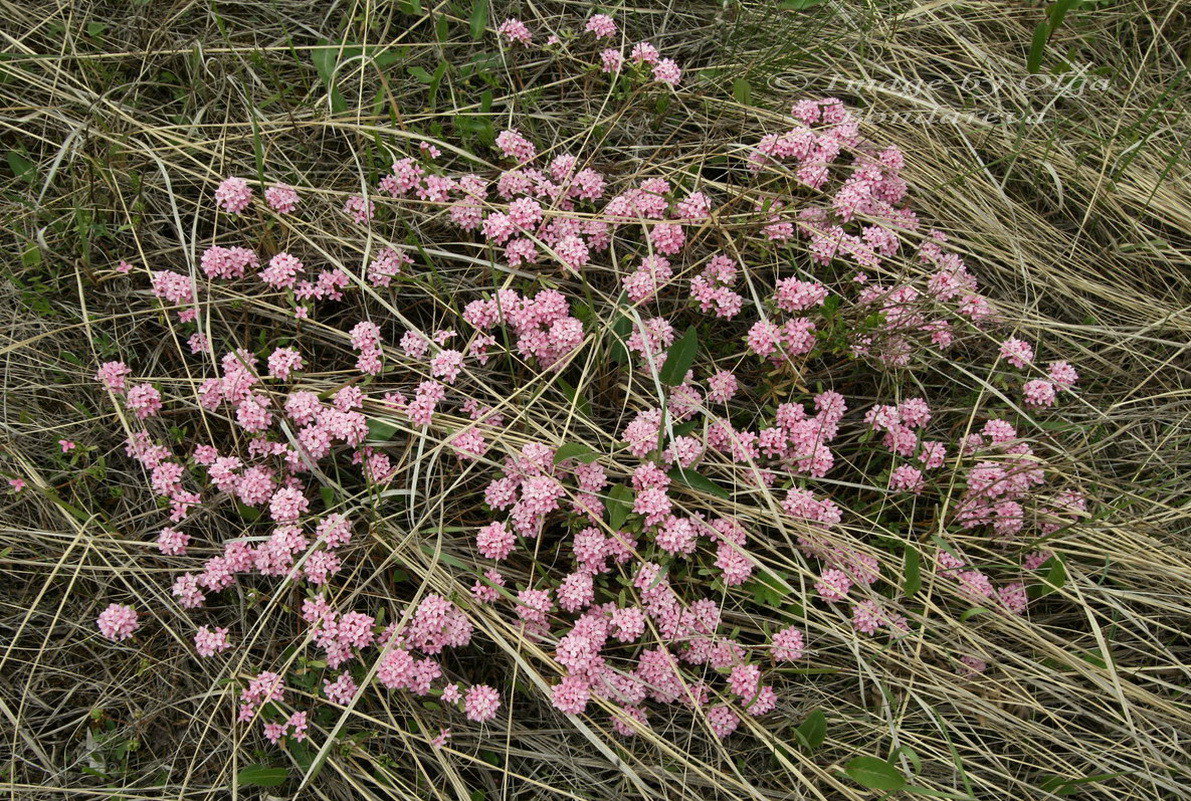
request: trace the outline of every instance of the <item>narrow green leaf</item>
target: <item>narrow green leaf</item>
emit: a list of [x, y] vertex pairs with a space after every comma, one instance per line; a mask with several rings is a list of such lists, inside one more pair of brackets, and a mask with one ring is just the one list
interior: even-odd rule
[[727, 500], [731, 496], [728, 491], [694, 470], [677, 467], [668, 472], [669, 477], [693, 489], [711, 494]]
[[575, 442], [571, 442], [560, 446], [556, 451], [553, 463], [558, 464], [567, 459], [572, 459], [584, 463], [589, 463], [599, 458], [601, 454], [583, 443]]
[[742, 77], [735, 80], [733, 86], [733, 94], [738, 103], [744, 105], [749, 105], [751, 100], [751, 83], [745, 78]]
[[1065, 585], [1067, 577], [1065, 566], [1057, 554], [1049, 560], [1050, 566], [1040, 585], [1031, 586], [1027, 591], [1027, 595], [1031, 598], [1040, 598], [1058, 591]]
[[610, 357], [614, 364], [623, 364], [629, 360], [629, 356], [625, 342], [631, 330], [631, 320], [625, 315], [621, 314], [610, 328], [613, 338], [610, 350]]
[[1048, 778], [1040, 787], [1044, 791], [1062, 797], [1073, 795], [1079, 790], [1081, 785], [1100, 782], [1128, 774], [1125, 772], [1099, 774], [1075, 779], [1066, 779], [1056, 776]]
[[237, 775], [237, 785], [244, 786], [275, 787], [285, 782], [289, 775], [285, 768], [267, 766], [260, 764], [254, 764], [241, 769]]
[[263, 183], [265, 179], [264, 172], [264, 154], [263, 143], [258, 122], [254, 114], [251, 121], [253, 136], [253, 147], [254, 157], [258, 180]]
[[7, 162], [14, 176], [32, 181], [35, 175], [35, 164], [16, 150], [10, 150], [7, 154]]
[[406, 69], [409, 75], [422, 83], [429, 84], [433, 81], [433, 76], [424, 68], [420, 66], [411, 66]]
[[609, 493], [605, 500], [605, 504], [609, 515], [609, 527], [614, 531], [619, 529], [624, 523], [632, 509], [634, 494], [627, 486], [618, 483]]
[[319, 46], [311, 49], [310, 57], [321, 80], [329, 87], [332, 83], [337, 62], [338, 47], [324, 39], [319, 41]]
[[489, 4], [488, 0], [473, 0], [473, 7], [469, 22], [471, 38], [475, 41], [479, 40], [483, 37], [488, 23], [489, 15]]
[[368, 439], [378, 441], [389, 441], [398, 429], [397, 425], [378, 419], [369, 419], [367, 423], [368, 435]]
[[826, 0], [782, 0], [778, 7], [784, 10], [805, 10], [821, 4]]
[[428, 102], [431, 109], [435, 108], [437, 100], [437, 96], [441, 82], [449, 66], [449, 62], [444, 60], [438, 66], [433, 74], [428, 87]]
[[236, 505], [237, 510], [241, 517], [249, 522], [255, 522], [261, 515], [261, 510], [237, 500]]
[[921, 578], [920, 555], [917, 549], [913, 545], [906, 546], [905, 555], [903, 585], [903, 592], [907, 598], [912, 598], [921, 587]]
[[1056, 591], [1064, 586], [1066, 582], [1067, 575], [1064, 562], [1056, 555], [1052, 557], [1052, 564], [1044, 580], [1049, 587]]
[[1057, 30], [1063, 21], [1068, 11], [1078, 7], [1083, 0], [1057, 0], [1054, 5], [1047, 9], [1047, 15], [1049, 19], [1050, 27], [1052, 31]]
[[1041, 21], [1035, 28], [1027, 60], [1027, 71], [1032, 74], [1039, 73], [1046, 44], [1049, 39], [1051, 28], [1047, 21]]
[[815, 710], [809, 714], [805, 720], [795, 730], [797, 736], [808, 749], [813, 750], [822, 745], [826, 737], [827, 728], [826, 715], [820, 710]]
[[897, 791], [906, 786], [906, 779], [898, 768], [886, 760], [868, 756], [862, 756], [851, 759], [844, 767], [845, 773], [854, 781], [869, 789], [889, 791]]
[[692, 326], [687, 329], [682, 338], [671, 347], [659, 375], [661, 382], [669, 386], [677, 386], [681, 384], [694, 361], [698, 348], [698, 336], [696, 328]]

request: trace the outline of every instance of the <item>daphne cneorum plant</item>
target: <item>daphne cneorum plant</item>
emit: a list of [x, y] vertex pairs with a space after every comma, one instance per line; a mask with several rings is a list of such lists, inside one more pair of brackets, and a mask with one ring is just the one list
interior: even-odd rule
[[[1040, 417], [1074, 391], [1079, 375], [1066, 361], [1046, 361], [1008, 329], [960, 256], [912, 210], [900, 151], [870, 143], [841, 100], [799, 99], [783, 131], [724, 146], [739, 169], [720, 182], [607, 161], [598, 150], [569, 153], [513, 122], [475, 159], [428, 140], [394, 153], [390, 169], [368, 193], [344, 195], [337, 211], [358, 235], [351, 263], [333, 260], [298, 231], [312, 188], [228, 177], [213, 193], [221, 225], [192, 270], [146, 267], [151, 293], [187, 332], [190, 363], [168, 384], [137, 379], [136, 359], [101, 363], [96, 378], [135, 429], [126, 444], [163, 506], [144, 554], [174, 568], [169, 591], [193, 633], [193, 657], [254, 665], [228, 691], [228, 717], [277, 745], [327, 731], [335, 711], [392, 692], [434, 698], [442, 725], [422, 738], [440, 749], [461, 726], [494, 732], [513, 695], [543, 690], [468, 675], [467, 649], [487, 648], [476, 620], [501, 620], [553, 677], [545, 694], [558, 712], [604, 721], [625, 741], [676, 715], [725, 739], [771, 723], [795, 672], [816, 662], [811, 612], [845, 619], [849, 636], [904, 647], [932, 634], [914, 595], [925, 571], [943, 588], [934, 602], [1025, 619], [1042, 571], [1056, 564], [1044, 540], [1088, 512], [1084, 496], [1053, 474]], [[398, 483], [403, 464], [430, 447], [448, 454], [472, 510], [458, 522], [469, 547], [447, 563], [471, 593], [395, 592], [390, 598], [356, 591], [378, 524], [395, 497], [417, 498]], [[602, 82], [626, 82], [646, 97], [682, 86], [682, 68], [650, 44], [605, 48], [619, 33], [613, 18], [597, 13], [567, 42]], [[249, 646], [211, 607], [242, 602], [245, 587], [291, 612], [305, 636], [296, 652]], [[562, 387], [594, 432], [583, 441], [541, 440], [525, 415], [553, 416], [518, 389], [534, 382]], [[936, 398], [908, 377], [954, 364], [998, 391], [997, 411], [950, 392]], [[460, 295], [436, 293], [434, 230], [474, 245]], [[131, 648], [149, 624], [117, 599], [96, 620], [102, 636]], [[231, 294], [268, 303], [257, 332], [220, 325], [210, 310]], [[241, 535], [222, 541], [199, 540], [190, 529], [196, 519], [217, 514], [242, 520]], [[533, 30], [512, 18], [497, 29], [506, 47], [538, 48]], [[966, 677], [989, 669], [984, 655], [954, 650], [950, 667]], [[583, 390], [578, 381], [599, 363], [610, 391]], [[915, 529], [916, 513], [937, 509], [929, 536]], [[986, 541], [979, 554], [965, 553], [951, 535]], [[335, 333], [338, 348], [309, 336], [316, 326]], [[170, 426], [191, 433], [181, 444], [167, 435]], [[761, 623], [739, 633], [741, 615]]]

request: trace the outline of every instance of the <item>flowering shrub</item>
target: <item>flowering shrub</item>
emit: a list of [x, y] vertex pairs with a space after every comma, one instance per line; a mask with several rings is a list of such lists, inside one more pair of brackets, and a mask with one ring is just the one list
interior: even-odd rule
[[[1043, 541], [1089, 512], [1078, 488], [1065, 485], [1048, 465], [1047, 433], [1036, 417], [1074, 392], [1079, 375], [1064, 361], [1038, 367], [1034, 345], [1014, 337], [960, 256], [912, 210], [900, 151], [868, 142], [843, 102], [829, 98], [796, 102], [785, 129], [734, 148], [739, 180], [713, 182], [602, 163], [599, 152], [569, 153], [532, 135], [529, 121], [495, 135], [492, 152], [457, 161], [432, 145], [397, 153], [369, 195], [350, 194], [333, 211], [359, 235], [358, 264], [334, 264], [287, 227], [312, 211], [303, 188], [226, 178], [214, 193], [214, 209], [229, 223], [204, 247], [197, 270], [151, 269], [149, 291], [188, 334], [194, 394], [139, 379], [136, 358], [100, 364], [95, 375], [133, 428], [126, 447], [164, 507], [145, 551], [171, 558], [171, 594], [190, 622], [195, 657], [232, 660], [246, 636], [206, 613], [246, 585], [271, 594], [303, 624], [299, 655], [242, 654], [235, 715], [272, 743], [301, 742], [320, 727], [319, 708], [369, 703], [389, 692], [437, 699], [444, 726], [426, 742], [444, 748], [454, 727], [494, 725], [518, 689], [469, 675], [455, 655], [482, 647], [475, 620], [497, 618], [535, 651], [551, 677], [548, 702], [563, 715], [600, 717], [626, 739], [678, 714], [721, 738], [773, 724], [795, 664], [815, 664], [812, 615], [839, 616], [858, 642], [880, 637], [891, 649], [930, 634], [916, 594], [923, 564], [940, 591], [933, 604], [1025, 616], [1037, 571], [1054, 562]], [[403, 592], [382, 599], [354, 591], [359, 556], [378, 545], [374, 528], [397, 485], [410, 449], [448, 452], [462, 492], [474, 493], [467, 550], [447, 563], [471, 593]], [[594, 14], [574, 40], [588, 47], [592, 75], [660, 94], [683, 86], [683, 68], [648, 42], [615, 49], [616, 20]], [[525, 415], [552, 416], [522, 390], [560, 386], [594, 434], [582, 442], [536, 436]], [[459, 296], [435, 294], [431, 233], [442, 228], [480, 253]], [[959, 364], [999, 401], [919, 390], [913, 376]], [[221, 324], [213, 309], [231, 294], [268, 299], [258, 340]], [[103, 637], [132, 644], [150, 621], [113, 602], [96, 622]], [[192, 521], [213, 514], [238, 515], [246, 533], [220, 542], [197, 542]], [[538, 48], [529, 26], [510, 18], [496, 29], [504, 47]], [[615, 391], [587, 396], [580, 387], [596, 362], [608, 368]], [[987, 667], [978, 655], [953, 652], [953, 669], [971, 674]], [[427, 223], [416, 237], [392, 236], [410, 218]], [[741, 614], [763, 620], [758, 632], [736, 633]], [[338, 336], [331, 347], [309, 333], [320, 325]], [[418, 319], [411, 297], [436, 309]], [[166, 435], [184, 419], [182, 443]], [[500, 169], [472, 171], [490, 156]]]

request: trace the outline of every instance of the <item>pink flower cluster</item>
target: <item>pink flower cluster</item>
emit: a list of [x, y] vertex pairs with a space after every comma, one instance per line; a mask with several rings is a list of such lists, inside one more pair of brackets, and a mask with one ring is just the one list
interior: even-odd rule
[[[449, 652], [474, 639], [472, 617], [447, 595], [423, 594], [398, 611], [374, 595], [351, 592], [356, 557], [372, 538], [353, 539], [358, 501], [399, 474], [386, 443], [409, 436], [456, 454], [464, 471], [482, 470], [490, 450], [505, 442], [500, 398], [483, 395], [531, 367], [562, 373], [586, 344], [585, 308], [551, 286], [580, 282], [633, 303], [622, 331], [626, 347], [646, 365], [652, 407], [632, 411], [606, 433], [611, 460], [566, 455], [537, 440], [507, 451], [483, 494], [490, 518], [471, 521], [478, 568], [469, 604], [488, 604], [551, 657], [560, 677], [549, 692], [555, 709], [570, 716], [610, 707], [614, 730], [627, 737], [682, 707], [720, 738], [777, 708], [779, 695], [757, 656], [779, 663], [804, 658], [804, 631], [785, 625], [764, 642], [734, 635], [722, 612], [791, 580], [767, 563], [749, 493], [761, 487], [781, 498], [780, 525], [796, 543], [813, 591], [801, 602], [842, 614], [858, 635], [904, 637], [911, 631], [906, 599], [878, 584], [891, 576], [887, 544], [844, 523], [856, 487], [890, 516], [932, 498], [937, 470], [953, 464], [962, 494], [940, 527], [991, 530], [993, 544], [1056, 531], [1087, 513], [1081, 494], [1051, 489], [1044, 455], [1001, 418], [954, 443], [954, 413], [919, 396], [888, 403], [865, 399], [863, 420], [834, 389], [804, 390], [802, 368], [820, 355], [902, 368], [997, 320], [966, 267], [936, 231], [919, 236], [898, 150], [873, 148], [839, 100], [796, 103], [791, 130], [761, 139], [749, 161], [755, 173], [783, 162], [757, 206], [740, 212], [756, 232], [726, 242], [704, 238], [719, 214], [709, 193], [640, 170], [619, 181], [510, 127], [494, 139], [507, 168], [485, 175], [452, 172], [440, 149], [426, 141], [379, 180], [377, 196], [352, 195], [343, 209], [362, 225], [390, 201], [421, 221], [428, 210], [479, 240], [510, 282], [464, 304], [465, 334], [437, 296], [433, 318], [411, 321], [385, 363], [378, 305], [337, 316], [327, 330], [349, 329], [356, 375], [329, 346], [289, 336], [223, 354], [216, 372], [200, 372], [216, 353], [202, 330], [189, 337], [195, 353], [200, 429], [220, 439], [178, 455], [138, 429], [126, 447], [171, 511], [155, 542], [164, 566], [191, 566], [172, 580], [178, 606], [192, 611], [249, 575], [300, 591], [306, 643], [329, 672], [302, 686], [341, 706], [359, 700], [369, 674], [386, 690], [439, 697], [446, 712], [485, 724], [500, 713], [501, 690], [454, 680]], [[213, 244], [203, 252], [204, 293], [255, 273], [274, 299], [341, 301], [354, 288], [347, 272], [310, 269], [293, 253], [263, 251]], [[653, 381], [691, 316], [701, 335], [722, 331], [796, 380], [760, 403], [745, 377], [725, 368], [742, 354], [704, 346], [676, 387]], [[965, 602], [1024, 613], [1026, 575], [973, 566], [948, 545], [935, 556], [935, 576]], [[240, 696], [240, 719], [261, 718], [267, 740], [306, 737], [307, 711], [287, 711], [286, 675], [265, 670], [248, 681]], [[163, 394], [149, 383], [131, 384], [129, 366], [114, 360], [100, 365], [95, 379], [149, 429], [163, 408]], [[600, 54], [605, 69], [677, 87], [682, 69], [647, 42]], [[214, 543], [199, 566], [183, 522], [198, 505], [244, 519], [251, 535]], [[193, 276], [166, 270], [151, 272], [152, 291], [188, 324], [198, 321], [199, 293]], [[1049, 406], [1079, 378], [1069, 364], [1057, 362], [1022, 387], [1028, 406]], [[361, 268], [371, 287], [388, 288], [414, 263], [403, 246], [378, 249]], [[804, 246], [813, 267], [774, 280], [772, 294], [759, 282], [776, 249]], [[112, 603], [96, 620], [103, 637], [127, 640], [139, 626], [135, 610]], [[230, 629], [202, 624], [194, 635], [195, 653], [207, 659], [233, 648]], [[613, 19], [597, 13], [556, 52], [617, 34]], [[239, 214], [252, 202], [247, 182], [232, 178], [215, 192], [220, 209]], [[1010, 337], [998, 359], [1020, 370], [1037, 370], [1032, 345]], [[282, 215], [297, 211], [297, 192], [281, 183], [264, 192], [269, 206]], [[510, 18], [497, 31], [506, 42], [532, 47], [530, 28]], [[332, 474], [358, 495], [328, 495], [321, 479]], [[170, 401], [181, 431], [191, 406], [188, 395]], [[739, 512], [702, 501], [735, 492]], [[526, 267], [561, 264], [563, 276], [534, 276]], [[419, 275], [400, 279], [401, 298], [421, 287]], [[845, 475], [856, 464], [875, 465], [878, 477]], [[283, 385], [298, 377], [324, 390], [324, 395]], [[758, 299], [758, 315], [743, 317], [746, 296]], [[911, 278], [894, 257], [918, 258]], [[1050, 557], [1035, 553], [1022, 560], [1029, 571]], [[629, 269], [605, 280], [600, 263]], [[445, 727], [427, 742], [443, 747], [450, 733]], [[846, 390], [849, 370], [828, 377]], [[393, 422], [387, 435], [369, 424]]]
[[516, 349], [524, 358], [533, 358], [544, 368], [561, 369], [565, 363], [564, 359], [582, 344], [584, 336], [582, 322], [570, 315], [570, 304], [562, 294], [555, 290], [544, 290], [531, 297], [523, 296], [512, 290], [502, 289], [491, 299], [474, 300], [467, 305], [463, 313], [464, 320], [480, 331], [489, 332], [498, 325], [510, 326], [517, 338]]
[[[656, 563], [640, 560], [638, 538], [626, 529], [608, 534], [601, 532], [606, 508], [597, 498], [607, 493], [608, 477], [601, 464], [564, 459], [556, 465], [553, 449], [533, 442], [505, 460], [503, 475], [490, 483], [484, 495], [488, 506], [509, 516], [480, 527], [475, 544], [481, 556], [499, 561], [515, 557], [517, 536], [536, 538], [550, 515], [574, 515], [589, 522], [558, 546], [561, 555], [569, 549], [575, 568], [552, 587], [524, 587], [511, 607], [528, 635], [554, 642], [554, 658], [566, 671], [551, 693], [554, 706], [565, 714], [584, 715], [593, 699], [602, 698], [614, 705], [613, 727], [626, 737], [648, 723], [647, 701], [708, 709], [724, 721], [724, 736], [735, 728], [736, 714], [728, 706], [710, 707], [711, 687], [695, 674], [687, 675], [682, 664], [731, 670], [726, 686], [747, 713], [762, 716], [774, 708], [778, 699], [773, 688], [761, 684], [760, 668], [748, 662], [744, 647], [720, 634], [719, 604], [706, 597], [688, 605]], [[635, 496], [630, 516], [662, 551], [677, 559], [694, 558], [701, 541], [714, 545], [727, 587], [740, 584], [750, 576], [754, 565], [746, 552], [747, 532], [735, 519], [676, 516], [669, 492], [673, 480], [654, 462], [641, 463], [630, 481]], [[636, 604], [598, 601], [597, 580], [619, 567], [635, 575]], [[775, 640], [775, 653], [792, 660], [802, 656], [801, 634], [793, 629]], [[495, 602], [500, 597], [487, 591], [488, 584], [477, 583], [475, 594], [480, 601]], [[500, 574], [489, 570], [489, 583], [499, 587], [507, 582]], [[661, 638], [652, 644], [644, 641], [646, 631], [656, 631]], [[570, 630], [563, 635], [551, 634], [560, 625]], [[569, 508], [560, 501], [569, 494]], [[625, 646], [636, 646], [633, 657]], [[555, 606], [563, 614], [552, 617]]]
[[97, 617], [97, 624], [101, 634], [106, 638], [115, 642], [130, 638], [139, 627], [138, 613], [130, 606], [112, 603]]
[[248, 208], [251, 201], [253, 192], [244, 179], [236, 177], [229, 177], [220, 183], [215, 192], [215, 199], [218, 206], [228, 213], [238, 214]]

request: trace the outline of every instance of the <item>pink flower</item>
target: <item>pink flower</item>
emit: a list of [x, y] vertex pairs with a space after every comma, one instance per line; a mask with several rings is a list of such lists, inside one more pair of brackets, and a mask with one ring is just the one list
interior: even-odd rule
[[653, 75], [655, 80], [673, 87], [677, 87], [681, 80], [682, 74], [681, 70], [673, 59], [665, 58], [660, 60], [653, 66]]
[[518, 131], [514, 129], [507, 129], [497, 135], [495, 142], [498, 149], [506, 156], [523, 164], [533, 159], [536, 155], [536, 148]]
[[288, 348], [276, 348], [268, 358], [268, 368], [270, 375], [282, 380], [288, 380], [292, 371], [300, 371], [304, 369], [304, 362], [302, 357], [296, 349]]
[[500, 700], [498, 692], [492, 687], [485, 685], [474, 685], [468, 691], [465, 698], [465, 713], [467, 718], [476, 722], [484, 722], [494, 719], [500, 707]]
[[631, 54], [631, 58], [636, 64], [645, 63], [654, 64], [659, 61], [660, 55], [655, 47], [651, 44], [647, 42], [641, 42], [633, 47]]
[[133, 269], [133, 265], [128, 262], [124, 260], [121, 260], [114, 269], [121, 274], [128, 274]]
[[1040, 378], [1026, 382], [1023, 387], [1025, 404], [1037, 408], [1054, 406], [1056, 398], [1056, 385]]
[[552, 702], [555, 707], [566, 714], [577, 715], [584, 713], [590, 697], [590, 684], [579, 676], [572, 675], [566, 677], [552, 689]]
[[716, 705], [707, 711], [707, 720], [714, 734], [720, 739], [724, 739], [734, 732], [739, 725], [741, 718], [726, 705]]
[[283, 487], [275, 492], [270, 502], [270, 513], [273, 520], [284, 523], [295, 521], [309, 510], [309, 501], [301, 490], [295, 487]]
[[245, 210], [251, 202], [253, 192], [244, 179], [236, 177], [230, 177], [221, 182], [215, 193], [216, 204], [228, 213], [237, 214]]
[[162, 554], [169, 555], [185, 555], [190, 539], [189, 535], [170, 527], [166, 527], [161, 530], [157, 539], [158, 548]]
[[594, 14], [586, 21], [585, 30], [594, 34], [598, 38], [608, 38], [613, 37], [616, 33], [617, 27], [614, 21], [610, 16], [603, 14]]
[[20, 478], [16, 478], [12, 479], [9, 479], [8, 483], [14, 493], [20, 493], [27, 486], [25, 481]]
[[307, 712], [302, 711], [293, 713], [286, 722], [286, 726], [292, 729], [292, 735], [296, 741], [300, 742], [306, 739], [308, 725], [307, 716]]
[[1048, 370], [1050, 380], [1054, 383], [1057, 389], [1062, 390], [1070, 390], [1079, 379], [1079, 375], [1071, 365], [1066, 362], [1060, 361], [1050, 363]]
[[279, 183], [266, 190], [265, 194], [266, 200], [271, 208], [282, 214], [289, 214], [295, 211], [299, 199], [297, 193], [290, 185]]
[[1033, 361], [1034, 356], [1032, 347], [1028, 343], [1011, 336], [1000, 345], [1000, 356], [1015, 367], [1022, 368]]
[[925, 484], [921, 470], [910, 465], [901, 465], [893, 470], [890, 476], [889, 485], [891, 490], [911, 492], [915, 494], [920, 494], [924, 488]]
[[518, 42], [528, 47], [532, 42], [532, 36], [529, 30], [525, 24], [519, 20], [514, 18], [508, 18], [497, 29], [498, 34], [511, 42]]
[[773, 658], [777, 661], [794, 661], [802, 657], [805, 648], [804, 637], [802, 631], [794, 627], [789, 627], [774, 634], [771, 641], [771, 651]]
[[58, 440], [62, 453], [67, 453], [76, 448], [76, 443], [70, 440], [60, 439], [62, 440]]
[[118, 394], [125, 392], [126, 388], [126, 377], [130, 375], [132, 371], [126, 364], [120, 361], [110, 361], [102, 364], [94, 377], [107, 389]]
[[624, 61], [624, 56], [618, 49], [609, 48], [602, 51], [600, 55], [601, 61], [601, 68], [604, 73], [617, 73], [622, 69]]
[[375, 207], [372, 201], [360, 195], [353, 195], [348, 197], [344, 204], [343, 210], [352, 216], [355, 221], [359, 224], [365, 224], [373, 219], [375, 212]]
[[228, 637], [228, 629], [217, 627], [212, 629], [207, 626], [202, 626], [197, 631], [194, 638], [196, 652], [202, 657], [210, 657], [217, 653], [228, 650], [231, 646]]
[[454, 384], [458, 377], [462, 367], [463, 355], [459, 350], [442, 350], [430, 360], [430, 372], [433, 377], [442, 379], [446, 384]]
[[117, 642], [130, 638], [139, 625], [137, 612], [129, 606], [112, 603], [99, 615], [96, 622], [102, 636], [112, 641]]
[[823, 600], [830, 602], [839, 601], [846, 597], [852, 586], [851, 579], [843, 571], [835, 569], [823, 570], [819, 581], [815, 582], [815, 588]]
[[158, 414], [162, 407], [162, 401], [161, 396], [157, 389], [148, 384], [140, 384], [129, 389], [127, 396], [127, 404], [138, 419], [145, 419]]
[[270, 259], [268, 266], [258, 274], [261, 280], [268, 285], [278, 289], [294, 287], [297, 282], [297, 275], [305, 271], [305, 267], [300, 260], [287, 252], [280, 252]]
[[505, 522], [494, 522], [481, 528], [477, 535], [477, 549], [484, 557], [499, 560], [506, 558], [515, 546], [515, 538]]

